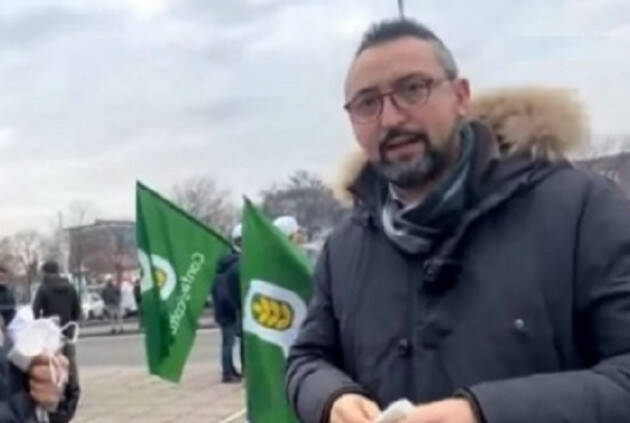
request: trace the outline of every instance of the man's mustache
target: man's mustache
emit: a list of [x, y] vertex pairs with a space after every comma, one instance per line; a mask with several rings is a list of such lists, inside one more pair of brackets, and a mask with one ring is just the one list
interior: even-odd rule
[[412, 131], [400, 129], [390, 129], [383, 135], [379, 143], [379, 151], [382, 157], [384, 156], [385, 150], [393, 144], [400, 141], [400, 139], [412, 139], [416, 141], [422, 142], [428, 145], [428, 135], [423, 131]]

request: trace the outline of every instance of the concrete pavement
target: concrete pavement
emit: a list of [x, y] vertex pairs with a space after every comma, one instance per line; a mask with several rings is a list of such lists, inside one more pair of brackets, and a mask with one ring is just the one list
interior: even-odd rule
[[[244, 406], [244, 397], [241, 385], [226, 385], [220, 384], [219, 374], [214, 366], [195, 364], [189, 367], [181, 383], [177, 386], [147, 375], [146, 369], [123, 369], [113, 366], [91, 368], [81, 373], [83, 396], [75, 421], [79, 423], [138, 423], [203, 422], [214, 423], [221, 422], [238, 413]], [[233, 422], [243, 422], [244, 418], [236, 418]]]
[[[108, 320], [92, 320], [81, 322], [79, 336], [83, 338], [88, 337], [103, 336], [107, 336], [111, 335], [110, 330], [110, 324]], [[198, 321], [199, 328], [204, 329], [217, 327], [211, 309], [204, 309]], [[128, 334], [134, 334], [139, 333], [138, 319], [135, 317], [126, 318], [123, 323], [124, 332]]]
[[78, 357], [82, 390], [82, 398], [74, 423], [168, 423], [172, 422], [211, 423], [243, 423], [244, 394], [242, 385], [226, 385], [220, 383], [219, 352], [220, 338], [217, 330], [203, 330], [198, 333], [197, 340], [180, 384], [172, 384], [147, 374], [141, 337], [137, 335], [127, 335], [86, 339], [82, 340], [78, 347]]
[[[103, 336], [113, 336], [110, 332], [110, 324], [106, 321], [99, 321], [81, 325], [79, 334], [80, 338], [85, 338]], [[136, 318], [126, 319], [123, 324], [123, 329], [125, 334], [136, 334], [140, 333], [138, 322]], [[217, 327], [213, 317], [209, 315], [202, 315], [199, 320], [198, 324], [200, 329], [207, 329]]]

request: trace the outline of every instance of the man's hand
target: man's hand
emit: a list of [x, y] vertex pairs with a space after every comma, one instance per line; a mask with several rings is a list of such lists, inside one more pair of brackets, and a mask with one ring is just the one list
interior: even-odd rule
[[380, 410], [376, 403], [360, 395], [354, 394], [346, 394], [338, 398], [334, 403], [332, 407], [329, 422], [332, 423], [372, 423], [380, 414]]
[[63, 388], [57, 385], [59, 378], [68, 374], [69, 363], [65, 356], [58, 354], [56, 357], [59, 365], [53, 364], [55, 375], [51, 372], [50, 359], [46, 356], [38, 356], [34, 358], [28, 371], [30, 391], [30, 395], [35, 402], [45, 408], [49, 408], [54, 407], [58, 404], [62, 394]]
[[449, 399], [419, 406], [410, 414], [405, 418], [400, 423], [479, 423], [476, 419], [472, 408], [468, 401], [461, 399]]

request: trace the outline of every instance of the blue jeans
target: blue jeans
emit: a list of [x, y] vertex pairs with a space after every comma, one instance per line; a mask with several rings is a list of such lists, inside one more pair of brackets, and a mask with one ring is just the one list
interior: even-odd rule
[[238, 330], [238, 325], [235, 323], [230, 325], [220, 326], [222, 341], [221, 361], [222, 363], [222, 373], [224, 377], [229, 376], [236, 375], [236, 371], [233, 362], [233, 351]]

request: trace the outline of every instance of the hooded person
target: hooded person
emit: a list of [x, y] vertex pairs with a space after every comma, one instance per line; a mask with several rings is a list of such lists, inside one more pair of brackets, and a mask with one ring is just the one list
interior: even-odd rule
[[350, 167], [345, 188], [354, 209], [326, 241], [315, 272], [316, 292], [289, 356], [287, 370], [287, 396], [304, 423], [368, 423], [378, 420], [381, 411], [399, 399], [408, 399], [414, 406], [399, 422], [500, 423], [558, 422], [598, 423], [627, 421], [630, 409], [630, 204], [617, 186], [603, 177], [575, 168], [565, 157], [589, 136], [581, 106], [568, 91], [539, 88], [507, 89], [471, 98], [469, 83], [459, 75], [453, 56], [443, 42], [425, 26], [407, 18], [375, 24], [364, 36], [347, 76], [345, 108], [362, 151]]
[[[71, 322], [79, 322], [81, 315], [81, 306], [78, 294], [76, 290], [68, 280], [59, 274], [59, 267], [56, 262], [50, 261], [43, 264], [42, 269], [43, 275], [42, 282], [35, 296], [32, 307], [35, 318], [58, 316], [60, 326], [64, 326]], [[71, 327], [63, 333], [69, 338], [73, 338], [73, 333]]]
[[241, 307], [240, 284], [240, 249], [242, 238], [242, 225], [238, 224], [232, 229], [231, 236], [233, 249], [219, 260], [211, 291], [214, 310], [215, 319], [221, 331], [222, 343], [221, 352], [222, 383], [235, 383], [240, 382], [241, 376], [234, 365], [233, 352], [237, 337], [241, 335], [240, 323]]

